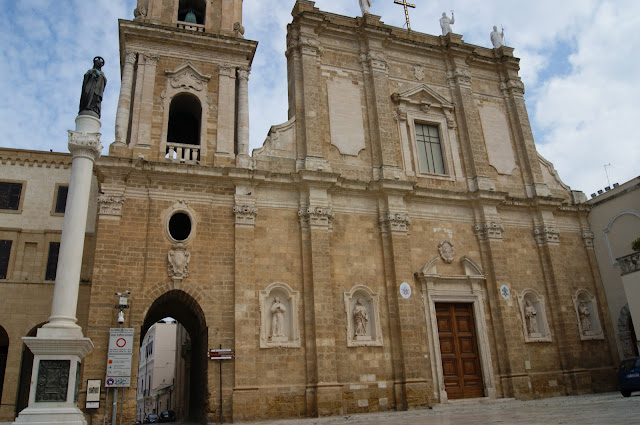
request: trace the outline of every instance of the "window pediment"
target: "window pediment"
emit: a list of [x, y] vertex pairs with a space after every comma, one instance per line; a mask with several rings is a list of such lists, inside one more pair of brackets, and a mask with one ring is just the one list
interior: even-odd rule
[[392, 94], [392, 100], [398, 104], [403, 104], [416, 105], [423, 111], [433, 108], [451, 111], [454, 109], [454, 105], [425, 84], [421, 84], [404, 92]]
[[167, 69], [165, 70], [165, 74], [169, 77], [171, 86], [175, 89], [180, 89], [200, 91], [204, 90], [212, 75], [201, 73], [191, 62], [187, 62], [173, 70]]

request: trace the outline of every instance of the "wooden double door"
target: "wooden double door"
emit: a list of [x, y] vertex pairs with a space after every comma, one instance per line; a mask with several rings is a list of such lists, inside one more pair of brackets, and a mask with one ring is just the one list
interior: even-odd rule
[[484, 389], [480, 364], [473, 312], [473, 305], [469, 303], [436, 303], [436, 313], [445, 389], [449, 399], [484, 397]]

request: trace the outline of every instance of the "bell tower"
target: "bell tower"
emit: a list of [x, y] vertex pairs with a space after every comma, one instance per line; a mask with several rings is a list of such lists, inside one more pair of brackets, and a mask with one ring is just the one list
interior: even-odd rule
[[116, 117], [115, 140], [109, 151], [110, 156], [136, 158], [152, 161], [164, 161], [192, 164], [248, 167], [249, 161], [248, 75], [258, 42], [243, 39], [242, 0], [138, 0], [133, 21], [120, 20], [119, 27], [122, 83]]

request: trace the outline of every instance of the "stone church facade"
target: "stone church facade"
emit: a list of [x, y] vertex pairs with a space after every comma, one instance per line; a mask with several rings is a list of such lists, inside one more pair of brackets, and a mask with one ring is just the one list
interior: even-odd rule
[[[196, 419], [239, 421], [262, 418], [307, 417], [418, 408], [459, 398], [479, 397], [523, 399], [614, 390], [617, 356], [614, 335], [593, 251], [584, 196], [561, 183], [552, 165], [537, 153], [523, 97], [524, 89], [512, 48], [489, 49], [464, 43], [461, 35], [431, 36], [385, 25], [376, 15], [353, 18], [320, 11], [310, 0], [296, 1], [287, 33], [288, 122], [271, 128], [263, 147], [248, 155], [248, 81], [257, 42], [243, 39], [242, 0], [139, 0], [134, 21], [120, 20], [122, 86], [116, 121], [116, 140], [96, 165], [100, 188], [90, 300], [85, 331], [96, 347], [85, 359], [82, 380], [104, 378], [109, 328], [117, 326], [112, 293], [126, 289], [133, 292], [125, 326], [136, 328], [136, 344], [153, 323], [170, 315], [189, 331], [189, 417]], [[206, 359], [209, 348], [235, 349], [235, 360], [223, 362], [221, 378], [217, 363]], [[125, 417], [135, 417], [135, 388], [126, 392]]]

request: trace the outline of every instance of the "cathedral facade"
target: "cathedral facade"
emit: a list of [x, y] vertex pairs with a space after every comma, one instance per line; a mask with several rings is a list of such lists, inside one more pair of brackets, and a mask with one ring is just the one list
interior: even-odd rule
[[[432, 36], [385, 25], [378, 16], [347, 17], [320, 11], [311, 0], [296, 1], [287, 33], [288, 122], [271, 128], [263, 146], [249, 155], [247, 82], [257, 43], [243, 38], [242, 0], [139, 0], [134, 20], [120, 20], [122, 86], [116, 120], [116, 140], [95, 165], [100, 186], [92, 279], [85, 332], [96, 348], [85, 358], [82, 381], [104, 378], [109, 328], [118, 326], [111, 293], [126, 289], [133, 292], [125, 326], [136, 328], [136, 344], [156, 321], [172, 316], [187, 329], [191, 343], [181, 351], [189, 363], [187, 416], [195, 420], [241, 421], [263, 418], [308, 417], [421, 408], [453, 399], [478, 397], [527, 399], [615, 389], [616, 343], [593, 250], [584, 196], [562, 183], [552, 165], [537, 153], [524, 101], [524, 87], [518, 75], [519, 61], [508, 46], [490, 49], [465, 43], [460, 35]], [[234, 349], [235, 358], [220, 365], [206, 357], [209, 349]], [[135, 388], [125, 392], [125, 418], [135, 417]]]

